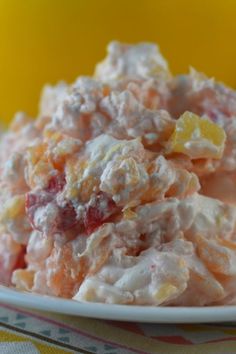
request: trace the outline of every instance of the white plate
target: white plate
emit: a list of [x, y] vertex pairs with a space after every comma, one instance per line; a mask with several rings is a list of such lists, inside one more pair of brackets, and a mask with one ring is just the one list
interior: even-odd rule
[[141, 306], [119, 305], [113, 305], [94, 303], [80, 303], [76, 301], [52, 297], [29, 293], [21, 292], [0, 285], [0, 302], [3, 303], [28, 308], [78, 316], [114, 320], [157, 323], [192, 323], [209, 322], [236, 321], [236, 306], [193, 307], [161, 307]]

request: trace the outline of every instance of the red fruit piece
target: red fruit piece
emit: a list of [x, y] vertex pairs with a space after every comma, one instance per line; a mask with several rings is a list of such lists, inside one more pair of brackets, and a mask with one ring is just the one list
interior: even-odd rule
[[22, 248], [20, 252], [17, 257], [16, 262], [14, 266], [13, 271], [17, 269], [22, 269], [26, 268], [25, 256], [26, 252], [26, 247], [24, 246], [22, 246]]
[[34, 221], [35, 214], [38, 209], [42, 207], [46, 207], [49, 203], [53, 203], [56, 207], [58, 211], [55, 219], [51, 220], [50, 228], [51, 232], [60, 232], [65, 231], [73, 227], [77, 223], [76, 216], [76, 212], [71, 202], [69, 202], [65, 205], [63, 207], [58, 205], [56, 202], [56, 198], [51, 194], [44, 191], [40, 191], [36, 193], [31, 192], [27, 194], [26, 199], [26, 213], [28, 217], [33, 228], [43, 232], [44, 225], [41, 227], [35, 224], [35, 219]]
[[[56, 195], [62, 191], [66, 182], [64, 174], [53, 176], [50, 180], [47, 187], [43, 190], [39, 190], [35, 192], [29, 192], [26, 196], [26, 212], [33, 228], [42, 231], [46, 230], [51, 233], [58, 232], [63, 232], [74, 227], [77, 223], [80, 227], [85, 227], [86, 232], [89, 234], [97, 228], [113, 214], [117, 211], [117, 207], [114, 201], [105, 193], [101, 192], [93, 196], [85, 208], [85, 215], [82, 220], [78, 221], [75, 209], [72, 203], [68, 201], [64, 206], [58, 205]], [[45, 207], [50, 203], [55, 207], [56, 213], [51, 221], [51, 225], [35, 225], [35, 214], [39, 208]]]
[[86, 232], [89, 234], [92, 232], [101, 225], [113, 214], [117, 211], [117, 207], [115, 203], [106, 193], [100, 192], [100, 193], [92, 197], [88, 204], [87, 203], [86, 210], [84, 220], [84, 224]]
[[41, 231], [35, 224], [34, 221], [34, 217], [37, 210], [37, 209], [45, 206], [53, 200], [53, 194], [44, 191], [44, 190], [40, 190], [36, 192], [30, 192], [26, 194], [26, 202], [25, 204], [26, 214], [28, 217], [32, 227]]
[[52, 232], [58, 232], [65, 231], [73, 227], [77, 223], [75, 210], [71, 202], [66, 203], [63, 207], [57, 204], [56, 197], [57, 194], [62, 191], [66, 182], [64, 174], [60, 175], [54, 176], [49, 180], [48, 186], [44, 190], [40, 190], [36, 192], [29, 192], [26, 196], [26, 214], [27, 214], [31, 224], [34, 229], [38, 229], [39, 231], [43, 231], [43, 225], [41, 229], [41, 227], [35, 225], [34, 217], [37, 210], [42, 207], [46, 207], [49, 203], [53, 203], [58, 209], [58, 214], [54, 220], [53, 220], [50, 228]]
[[46, 189], [46, 191], [51, 193], [55, 194], [62, 191], [66, 183], [65, 175], [63, 174], [59, 174], [61, 175], [56, 175], [51, 177], [49, 181], [48, 185]]
[[76, 218], [76, 212], [71, 202], [69, 202], [64, 206], [59, 208], [58, 221], [57, 225], [56, 226], [57, 231], [65, 231], [69, 229], [70, 229], [76, 225], [78, 221]]

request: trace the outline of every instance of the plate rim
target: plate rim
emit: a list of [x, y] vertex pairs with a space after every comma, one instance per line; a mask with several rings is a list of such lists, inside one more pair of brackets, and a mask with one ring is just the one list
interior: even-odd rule
[[116, 304], [109, 304], [86, 302], [80, 302], [70, 299], [66, 299], [33, 293], [20, 291], [1, 285], [0, 286], [0, 303], [36, 310], [63, 314], [98, 319], [133, 322], [160, 323], [202, 323], [229, 322], [236, 321], [236, 306], [232, 305], [223, 306], [187, 307], [175, 307], [161, 306], [157, 307], [151, 306], [124, 305]]

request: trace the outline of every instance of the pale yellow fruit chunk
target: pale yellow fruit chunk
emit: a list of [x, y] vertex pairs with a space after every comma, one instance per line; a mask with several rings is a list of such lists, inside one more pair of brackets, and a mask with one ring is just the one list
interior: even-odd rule
[[137, 217], [137, 214], [129, 208], [126, 208], [123, 212], [124, 219], [129, 220], [133, 219]]
[[158, 290], [155, 295], [156, 299], [161, 303], [170, 298], [175, 294], [177, 293], [178, 289], [173, 285], [169, 283], [165, 283], [161, 285], [161, 286]]
[[22, 214], [23, 215], [24, 215], [25, 205], [25, 196], [23, 195], [17, 195], [7, 200], [4, 205], [0, 213], [0, 222], [4, 222], [10, 220], [8, 219], [13, 219], [17, 217]]
[[14, 271], [12, 278], [12, 283], [15, 284], [18, 289], [22, 290], [26, 290], [28, 291], [32, 289], [34, 281], [34, 275], [35, 273], [36, 272], [25, 269], [18, 269]]
[[170, 148], [171, 152], [176, 152], [183, 153], [194, 159], [199, 158], [209, 158], [220, 159], [222, 156], [224, 150], [226, 135], [224, 130], [218, 125], [206, 118], [202, 118], [197, 115], [187, 111], [177, 120], [175, 130], [171, 137], [170, 142]]

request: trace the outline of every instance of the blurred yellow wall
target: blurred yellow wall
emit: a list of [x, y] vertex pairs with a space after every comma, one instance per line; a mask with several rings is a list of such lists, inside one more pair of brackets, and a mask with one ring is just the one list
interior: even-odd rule
[[78, 74], [91, 74], [95, 63], [105, 56], [105, 45], [113, 38], [128, 42], [147, 41], [158, 42], [164, 55], [168, 58], [172, 71], [176, 73], [188, 70], [189, 64], [210, 75], [236, 86], [236, 46], [234, 42], [236, 35], [236, 0], [122, 0], [116, 1], [104, 0], [0, 0], [0, 118], [3, 123], [9, 121], [16, 110], [23, 110], [34, 116], [37, 111], [37, 103], [41, 88], [45, 82], [55, 83], [58, 79], [65, 79], [72, 82]]

